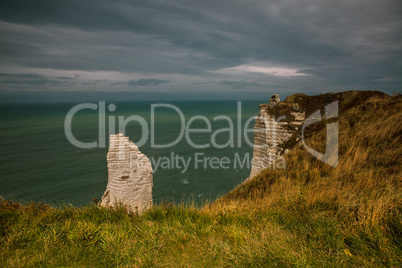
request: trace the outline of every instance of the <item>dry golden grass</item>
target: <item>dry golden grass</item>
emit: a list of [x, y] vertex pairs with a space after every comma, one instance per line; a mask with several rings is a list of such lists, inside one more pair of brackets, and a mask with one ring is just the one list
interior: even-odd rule
[[[319, 219], [337, 222], [343, 229], [344, 236], [339, 237], [340, 241], [347, 241], [348, 237], [352, 237], [348, 251], [355, 257], [364, 259], [365, 247], [373, 247], [373, 254], [388, 256], [390, 251], [397, 249], [395, 258], [401, 261], [402, 227], [402, 112], [402, 98], [398, 96], [393, 98], [387, 97], [373, 97], [359, 105], [340, 114], [339, 123], [339, 165], [333, 168], [315, 159], [300, 147], [293, 150], [286, 156], [287, 162], [287, 170], [265, 170], [248, 183], [241, 185], [206, 209], [212, 214], [220, 211], [228, 211], [254, 214], [267, 212], [275, 214], [280, 213], [289, 217], [297, 216], [291, 227], [297, 229], [300, 225], [307, 229], [313, 219]], [[314, 148], [323, 148], [325, 137], [325, 129], [309, 139], [309, 144]], [[385, 259], [381, 264], [390, 264], [390, 259]]]

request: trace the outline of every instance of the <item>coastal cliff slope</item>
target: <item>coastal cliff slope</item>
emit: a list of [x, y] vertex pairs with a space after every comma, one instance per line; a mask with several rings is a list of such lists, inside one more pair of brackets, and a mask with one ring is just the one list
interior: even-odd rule
[[[305, 139], [323, 129], [328, 121], [328, 105], [333, 105], [334, 113], [331, 117], [336, 118], [338, 114], [342, 114], [353, 107], [357, 106], [370, 98], [376, 97], [381, 98], [387, 98], [386, 94], [376, 91], [351, 91], [347, 92], [330, 93], [313, 96], [309, 96], [304, 94], [296, 94], [288, 96], [284, 101], [280, 101], [279, 94], [274, 94], [271, 98], [269, 103], [264, 103], [259, 105], [260, 110], [255, 119], [254, 132], [254, 145], [252, 167], [250, 175], [247, 181], [251, 179], [263, 170], [269, 168], [278, 168], [284, 164], [281, 156], [301, 142], [303, 134]], [[321, 118], [321, 114], [323, 115], [322, 120], [305, 128], [303, 127], [306, 120], [313, 119], [309, 116], [317, 116]]]

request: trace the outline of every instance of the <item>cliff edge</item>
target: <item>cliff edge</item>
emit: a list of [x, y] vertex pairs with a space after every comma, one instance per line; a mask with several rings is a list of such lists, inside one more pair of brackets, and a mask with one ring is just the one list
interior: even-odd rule
[[[373, 97], [388, 98], [387, 94], [376, 91], [348, 91], [346, 92], [332, 93], [310, 96], [303, 94], [294, 94], [289, 96], [283, 101], [281, 101], [278, 94], [273, 95], [268, 103], [259, 104], [260, 111], [255, 119], [254, 132], [254, 147], [253, 152], [252, 167], [249, 178], [246, 181], [250, 180], [264, 169], [273, 168], [278, 164], [280, 157], [298, 144], [301, 139], [301, 131], [303, 124], [307, 118], [315, 112], [319, 110], [325, 119], [325, 106], [338, 100], [338, 112], [342, 113], [364, 102], [368, 99]], [[320, 131], [325, 126], [324, 121], [319, 124], [315, 124], [307, 129], [304, 136], [309, 137], [312, 133]]]

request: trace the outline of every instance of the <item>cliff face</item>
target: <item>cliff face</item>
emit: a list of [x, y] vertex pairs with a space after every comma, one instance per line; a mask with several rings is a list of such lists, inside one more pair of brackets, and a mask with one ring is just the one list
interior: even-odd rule
[[[251, 179], [261, 171], [268, 168], [281, 168], [280, 164], [283, 159], [282, 155], [299, 143], [302, 137], [301, 129], [305, 121], [309, 116], [318, 111], [322, 114], [322, 118], [326, 120], [326, 106], [338, 100], [336, 110], [340, 114], [364, 102], [368, 99], [374, 97], [387, 98], [388, 96], [384, 93], [376, 91], [347, 91], [349, 92], [330, 93], [313, 96], [308, 96], [304, 94], [296, 94], [288, 96], [284, 101], [280, 101], [279, 97], [276, 93], [272, 96], [269, 103], [259, 105], [260, 111], [255, 119], [254, 134], [254, 145], [251, 174], [247, 180]], [[323, 121], [306, 128], [303, 136], [308, 137], [326, 127]]]
[[110, 144], [107, 156], [108, 168], [108, 184], [100, 203], [101, 206], [110, 207], [118, 205], [122, 205], [132, 212], [140, 213], [147, 209], [151, 208], [153, 201], [152, 196], [153, 178], [152, 174], [153, 170], [150, 162], [146, 156], [140, 152], [137, 146], [122, 134], [110, 135]]
[[301, 109], [297, 103], [287, 103], [281, 102], [278, 95], [274, 94], [271, 98], [270, 102], [266, 104], [259, 104], [260, 111], [255, 119], [254, 134], [254, 145], [252, 167], [249, 179], [253, 178], [256, 175], [263, 169], [272, 168], [281, 164], [279, 157], [284, 153], [286, 149], [283, 145], [299, 130], [305, 119], [305, 112]]

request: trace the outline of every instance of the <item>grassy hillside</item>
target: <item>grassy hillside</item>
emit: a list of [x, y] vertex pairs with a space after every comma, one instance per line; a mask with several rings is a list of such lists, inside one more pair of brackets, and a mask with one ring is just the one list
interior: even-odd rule
[[[41, 204], [31, 204], [23, 205], [4, 200], [0, 201], [0, 264], [7, 267], [65, 266], [178, 267], [250, 267], [273, 266], [286, 267], [301, 266], [336, 267], [343, 266], [376, 267], [381, 266], [402, 267], [402, 97], [391, 97], [381, 94], [364, 97], [358, 93], [349, 92], [342, 96], [339, 121], [339, 166], [333, 168], [315, 159], [299, 146], [286, 155], [287, 165], [286, 170], [268, 170], [261, 173], [248, 183], [240, 185], [227, 195], [201, 209], [188, 205], [175, 206], [167, 203], [158, 205], [141, 216], [129, 215], [122, 209], [108, 210], [93, 205], [83, 208], [65, 207], [60, 209]], [[308, 143], [313, 148], [324, 150], [325, 128], [315, 134], [311, 133]]]

